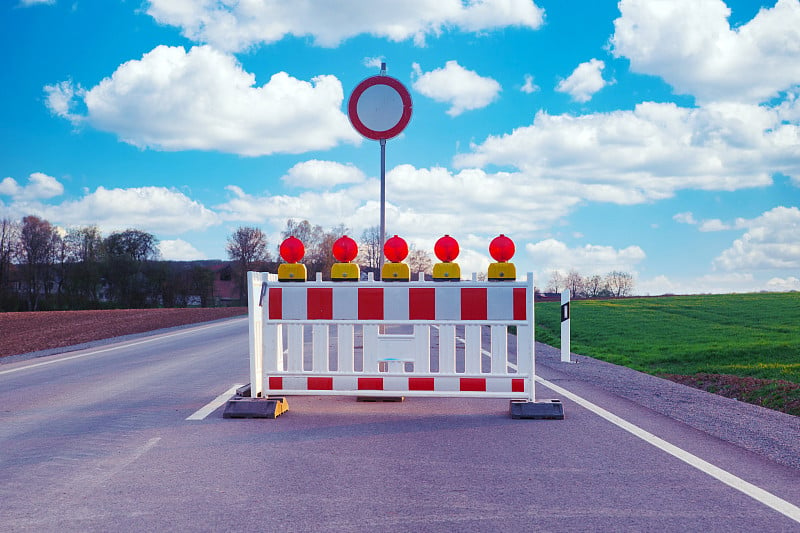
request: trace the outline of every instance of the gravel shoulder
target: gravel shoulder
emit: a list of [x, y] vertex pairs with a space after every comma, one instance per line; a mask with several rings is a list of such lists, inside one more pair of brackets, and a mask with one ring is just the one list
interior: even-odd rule
[[780, 464], [800, 470], [800, 417], [713, 394], [688, 386], [582, 355], [572, 354], [573, 364], [560, 362], [560, 349], [537, 342], [536, 347], [536, 363], [566, 375], [571, 379], [584, 381], [607, 391], [730, 443], [767, 457]]

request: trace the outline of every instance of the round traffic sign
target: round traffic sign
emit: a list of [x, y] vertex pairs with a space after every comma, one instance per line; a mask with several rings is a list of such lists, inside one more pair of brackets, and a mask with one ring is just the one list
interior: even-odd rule
[[393, 138], [403, 131], [410, 120], [412, 112], [412, 103], [410, 94], [403, 84], [395, 78], [383, 75], [368, 78], [359, 83], [351, 94], [348, 105], [348, 114], [352, 125], [363, 136], [373, 140], [383, 140]]

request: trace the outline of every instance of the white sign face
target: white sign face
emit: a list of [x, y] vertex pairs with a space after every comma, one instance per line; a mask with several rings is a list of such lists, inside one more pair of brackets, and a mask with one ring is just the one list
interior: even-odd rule
[[403, 116], [404, 106], [401, 96], [392, 86], [379, 84], [370, 87], [363, 91], [358, 100], [357, 105], [358, 117], [367, 128], [376, 131], [386, 131], [398, 124]]
[[353, 126], [360, 134], [370, 139], [383, 141], [394, 137], [403, 131], [411, 118], [412, 108], [411, 96], [401, 82], [388, 76], [381, 75], [369, 78], [361, 82], [354, 90], [350, 97], [348, 105], [348, 115]]

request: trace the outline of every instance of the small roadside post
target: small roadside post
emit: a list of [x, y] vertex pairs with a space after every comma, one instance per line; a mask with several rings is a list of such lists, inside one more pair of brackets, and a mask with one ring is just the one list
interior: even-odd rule
[[565, 289], [561, 294], [561, 362], [571, 362], [570, 333], [570, 289]]

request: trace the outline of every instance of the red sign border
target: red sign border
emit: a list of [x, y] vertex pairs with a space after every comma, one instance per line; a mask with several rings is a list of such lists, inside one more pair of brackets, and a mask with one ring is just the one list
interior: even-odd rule
[[[403, 84], [395, 78], [383, 75], [378, 75], [366, 79], [359, 83], [353, 91], [350, 97], [348, 105], [348, 114], [350, 121], [353, 126], [362, 136], [374, 140], [384, 140], [392, 138], [396, 136], [402, 132], [410, 121], [412, 113], [412, 100], [409, 92]], [[365, 90], [376, 85], [387, 85], [391, 87], [400, 95], [403, 106], [403, 111], [400, 120], [391, 128], [386, 130], [380, 131], [373, 130], [364, 125], [357, 115], [357, 106], [358, 100]]]

